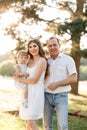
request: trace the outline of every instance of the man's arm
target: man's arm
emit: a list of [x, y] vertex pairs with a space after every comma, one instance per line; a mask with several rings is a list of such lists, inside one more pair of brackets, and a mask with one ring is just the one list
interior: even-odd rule
[[75, 73], [69, 76], [65, 79], [61, 81], [55, 82], [51, 84], [50, 84], [48, 88], [52, 91], [58, 88], [59, 87], [63, 87], [67, 85], [69, 85], [73, 83], [76, 83], [77, 81], [77, 73]]

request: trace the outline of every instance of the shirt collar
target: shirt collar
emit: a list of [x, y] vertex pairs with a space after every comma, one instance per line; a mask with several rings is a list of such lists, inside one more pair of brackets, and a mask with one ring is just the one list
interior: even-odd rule
[[64, 55], [60, 52], [58, 56], [57, 55], [57, 59], [58, 57], [62, 57]]
[[[56, 59], [59, 58], [60, 58], [64, 55], [60, 52], [58, 56], [57, 55]], [[49, 57], [51, 59], [52, 59], [50, 55]]]

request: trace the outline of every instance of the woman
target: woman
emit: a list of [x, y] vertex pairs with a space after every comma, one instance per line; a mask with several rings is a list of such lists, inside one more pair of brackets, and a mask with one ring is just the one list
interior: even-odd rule
[[48, 69], [47, 61], [45, 57], [45, 54], [41, 46], [41, 43], [37, 40], [33, 39], [35, 40], [31, 40], [28, 44], [28, 53], [30, 56], [30, 60], [29, 60], [27, 72], [29, 73], [29, 78], [25, 79], [22, 79], [17, 76], [14, 75], [14, 79], [17, 81], [27, 84], [28, 84], [28, 106], [27, 108], [23, 108], [22, 104], [21, 103], [20, 112], [20, 117], [24, 120], [26, 120], [26, 130], [39, 130], [38, 125], [37, 127], [36, 120], [37, 120], [43, 117], [44, 105], [44, 79], [47, 75], [47, 67]]

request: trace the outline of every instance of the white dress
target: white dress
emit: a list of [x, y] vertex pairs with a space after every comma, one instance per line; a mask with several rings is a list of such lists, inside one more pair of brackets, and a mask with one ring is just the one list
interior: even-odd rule
[[[36, 84], [28, 84], [28, 106], [29, 107], [25, 108], [23, 106], [21, 101], [20, 107], [19, 114], [21, 118], [21, 119], [26, 120], [35, 120], [39, 119], [43, 117], [44, 105], [44, 79], [45, 71], [44, 71], [41, 76], [39, 80]], [[28, 66], [27, 71], [28, 73], [29, 71], [29, 77], [33, 77], [33, 74], [34, 76], [36, 66], [29, 68]]]
[[[17, 90], [23, 90], [24, 87], [26, 87], [26, 84], [16, 81], [14, 81], [15, 86]], [[22, 73], [23, 71], [23, 73], [27, 71], [27, 66], [24, 64], [18, 64], [15, 66], [19, 66], [21, 70]], [[24, 75], [22, 78], [25, 79]]]

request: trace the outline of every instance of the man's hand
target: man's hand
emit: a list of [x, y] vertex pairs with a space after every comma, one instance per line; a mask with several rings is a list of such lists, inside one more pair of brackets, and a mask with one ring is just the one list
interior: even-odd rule
[[56, 89], [57, 88], [57, 84], [55, 83], [51, 83], [48, 87], [48, 89], [52, 91]]

